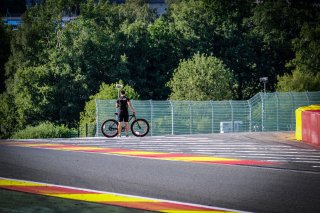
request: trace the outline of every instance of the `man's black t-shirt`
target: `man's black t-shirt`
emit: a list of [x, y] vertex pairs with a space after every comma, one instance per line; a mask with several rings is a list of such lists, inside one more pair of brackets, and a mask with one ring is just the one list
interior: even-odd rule
[[117, 102], [119, 106], [119, 110], [123, 112], [128, 112], [128, 101], [130, 101], [129, 98], [128, 98], [125, 96], [121, 96], [117, 101]]
[[123, 121], [128, 122], [129, 113], [128, 112], [128, 101], [131, 101], [125, 96], [121, 96], [117, 101], [117, 103], [119, 107], [119, 116], [118, 114], [119, 121]]

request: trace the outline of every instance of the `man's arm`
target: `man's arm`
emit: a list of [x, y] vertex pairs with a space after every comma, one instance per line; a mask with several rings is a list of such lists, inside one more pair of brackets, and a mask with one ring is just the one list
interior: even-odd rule
[[130, 108], [133, 112], [135, 115], [136, 112], [132, 105], [130, 101], [128, 101], [128, 104]]

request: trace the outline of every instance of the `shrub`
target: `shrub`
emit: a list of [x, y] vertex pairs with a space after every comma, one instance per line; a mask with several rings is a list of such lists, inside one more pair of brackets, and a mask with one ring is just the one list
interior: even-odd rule
[[197, 101], [212, 100], [227, 100], [232, 98], [232, 88], [234, 84], [234, 78], [230, 69], [226, 66], [222, 60], [213, 56], [208, 56], [204, 54], [197, 53], [190, 59], [185, 59], [180, 61], [178, 68], [175, 69], [173, 75], [171, 79], [167, 84], [171, 89], [172, 93], [170, 95], [170, 100], [193, 100]]
[[63, 125], [55, 125], [49, 122], [45, 122], [35, 126], [28, 126], [24, 129], [17, 132], [13, 134], [11, 138], [14, 139], [25, 139], [44, 138], [66, 138], [70, 137], [75, 136], [78, 134], [76, 129], [70, 129]]

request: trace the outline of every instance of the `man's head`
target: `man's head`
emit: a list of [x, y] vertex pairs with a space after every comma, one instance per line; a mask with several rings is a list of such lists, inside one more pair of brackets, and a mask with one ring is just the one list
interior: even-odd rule
[[120, 95], [125, 95], [125, 91], [123, 90], [122, 89], [120, 93], [122, 94]]

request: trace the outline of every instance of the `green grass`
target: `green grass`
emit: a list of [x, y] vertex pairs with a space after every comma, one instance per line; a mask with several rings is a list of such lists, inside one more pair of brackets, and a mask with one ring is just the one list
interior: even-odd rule
[[47, 196], [25, 193], [7, 190], [0, 189], [0, 212], [13, 213], [33, 213], [37, 212], [46, 213], [62, 213], [66, 212], [79, 213], [147, 213], [148, 211], [113, 206], [87, 202], [83, 201], [79, 201], [67, 199], [58, 198]]

